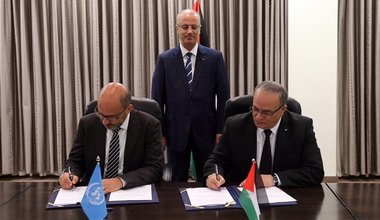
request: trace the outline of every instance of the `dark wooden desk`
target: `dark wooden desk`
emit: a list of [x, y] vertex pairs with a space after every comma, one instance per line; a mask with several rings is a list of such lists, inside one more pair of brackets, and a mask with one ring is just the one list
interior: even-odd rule
[[328, 183], [328, 185], [331, 189], [342, 201], [357, 219], [378, 219], [380, 215], [380, 184], [376, 183]]
[[0, 207], [4, 205], [9, 201], [16, 197], [17, 195], [21, 194], [26, 190], [32, 185], [31, 183], [15, 182], [0, 182]]
[[[197, 220], [208, 219], [232, 219], [234, 220], [247, 219], [243, 209], [207, 210], [189, 212], [185, 211], [178, 189], [180, 187], [193, 187], [197, 184], [189, 183], [165, 183], [156, 185], [160, 202], [159, 204], [112, 206], [113, 210], [109, 215], [107, 219], [152, 219], [157, 220], [161, 219], [170, 220], [170, 219], [183, 220], [192, 219]], [[319, 186], [289, 189], [284, 190], [299, 201], [297, 206], [289, 206], [266, 208], [261, 215], [261, 219], [352, 219], [351, 215], [328, 188], [325, 184]], [[52, 219], [56, 220], [65, 219], [86, 219], [81, 208], [65, 209], [46, 210], [45, 207], [56, 183], [43, 183], [35, 183], [27, 190], [9, 202], [0, 209], [1, 219]]]

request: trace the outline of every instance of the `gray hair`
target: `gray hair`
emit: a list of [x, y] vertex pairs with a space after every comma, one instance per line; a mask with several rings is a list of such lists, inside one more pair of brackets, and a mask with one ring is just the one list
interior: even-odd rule
[[126, 92], [121, 95], [120, 98], [121, 105], [125, 108], [126, 107], [130, 104], [131, 104], [131, 93], [128, 88], [124, 87], [126, 88]]
[[184, 14], [192, 14], [194, 16], [198, 17], [199, 24], [200, 26], [200, 17], [198, 13], [194, 10], [190, 9], [183, 9], [182, 11], [177, 14], [176, 19], [176, 24], [178, 25], [180, 20], [180, 16]]
[[280, 102], [282, 106], [287, 104], [288, 94], [286, 89], [280, 84], [276, 82], [272, 81], [263, 81], [256, 86], [254, 93], [255, 94], [257, 90], [261, 89], [259, 90], [267, 91], [279, 94]]

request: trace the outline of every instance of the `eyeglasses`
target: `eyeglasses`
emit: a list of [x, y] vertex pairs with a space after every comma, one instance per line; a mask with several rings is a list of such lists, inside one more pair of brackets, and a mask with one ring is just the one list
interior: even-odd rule
[[199, 30], [198, 29], [202, 26], [200, 25], [189, 25], [185, 24], [181, 25], [177, 24], [176, 26], [181, 28], [183, 31], [187, 31], [189, 28], [189, 26], [192, 30], [193, 31]]
[[283, 107], [283, 105], [281, 106], [274, 111], [266, 110], [261, 110], [254, 106], [251, 106], [250, 109], [253, 113], [254, 115], [255, 113], [255, 116], [259, 114], [259, 112], [262, 116], [266, 117], [270, 117], [272, 116]]
[[105, 117], [108, 121], [113, 122], [117, 122], [119, 119], [122, 113], [124, 112], [126, 108], [125, 108], [120, 112], [115, 115], [111, 115], [107, 116], [104, 115], [98, 111], [98, 107], [97, 105], [94, 111], [97, 116], [102, 121], [103, 121]]

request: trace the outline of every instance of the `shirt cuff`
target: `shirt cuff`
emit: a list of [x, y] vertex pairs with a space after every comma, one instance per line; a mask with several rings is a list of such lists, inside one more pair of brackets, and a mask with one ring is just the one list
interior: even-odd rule
[[119, 179], [122, 183], [122, 187], [123, 189], [126, 185], [126, 181], [120, 177], [118, 177]]

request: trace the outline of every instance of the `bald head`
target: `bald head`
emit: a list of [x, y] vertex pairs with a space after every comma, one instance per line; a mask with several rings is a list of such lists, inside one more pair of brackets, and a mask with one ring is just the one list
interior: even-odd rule
[[98, 97], [98, 107], [99, 111], [104, 112], [109, 112], [111, 113], [115, 111], [119, 111], [122, 109], [127, 107], [131, 102], [131, 95], [128, 89], [123, 85], [119, 83], [113, 83], [115, 82], [107, 84], [105, 87], [103, 87]]
[[119, 83], [110, 83], [101, 89], [98, 99], [97, 114], [104, 126], [108, 129], [112, 130], [117, 127], [121, 126], [127, 117], [129, 113], [133, 110], [133, 106], [131, 103], [131, 95], [128, 89], [123, 85]]

